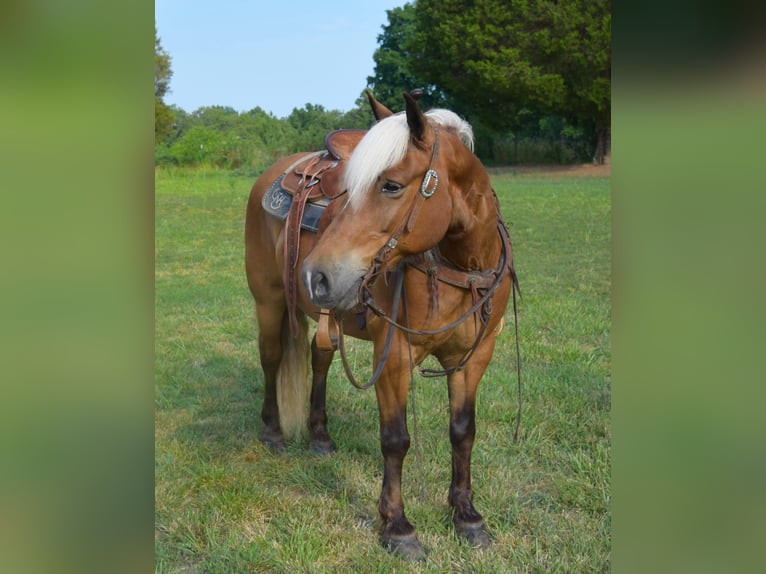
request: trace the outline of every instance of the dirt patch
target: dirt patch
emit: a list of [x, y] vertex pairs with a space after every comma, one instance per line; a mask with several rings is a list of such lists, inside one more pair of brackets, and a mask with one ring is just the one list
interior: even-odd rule
[[548, 177], [607, 177], [611, 175], [611, 164], [596, 165], [588, 163], [589, 164], [567, 165], [516, 166], [504, 166], [487, 168], [487, 172], [492, 175], [501, 174], [528, 175], [540, 175]]

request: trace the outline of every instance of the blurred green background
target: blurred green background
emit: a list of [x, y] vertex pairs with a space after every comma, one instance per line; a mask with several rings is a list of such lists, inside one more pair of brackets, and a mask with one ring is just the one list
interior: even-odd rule
[[11, 1], [0, 6], [0, 256], [0, 385], [0, 571], [11, 573], [147, 572], [153, 570], [153, 397], [152, 392], [153, 314], [153, 124], [152, 71], [153, 4], [142, 0], [131, 3]]
[[763, 516], [766, 478], [766, 452], [762, 446], [764, 393], [762, 367], [764, 311], [763, 300], [766, 190], [762, 154], [766, 120], [766, 59], [762, 39], [763, 9], [751, 2], [728, 4], [682, 2], [671, 5], [653, 3], [616, 7], [613, 52], [613, 301], [613, 567], [615, 572], [750, 572], [757, 568], [759, 543], [766, 538]]

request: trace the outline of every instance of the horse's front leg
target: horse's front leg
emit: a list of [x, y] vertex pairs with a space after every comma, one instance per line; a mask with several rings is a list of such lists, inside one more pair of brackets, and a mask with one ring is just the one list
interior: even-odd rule
[[450, 438], [452, 449], [452, 479], [448, 495], [449, 503], [454, 512], [453, 519], [457, 535], [465, 539], [473, 546], [486, 547], [491, 543], [482, 516], [474, 507], [471, 480], [471, 457], [476, 428], [475, 419], [475, 408], [477, 387], [489, 361], [494, 347], [494, 340], [484, 342], [464, 370], [450, 374], [448, 380], [450, 411]]
[[417, 538], [414, 527], [405, 516], [401, 486], [403, 462], [410, 445], [410, 440], [406, 420], [406, 405], [409, 382], [409, 365], [400, 360], [401, 354], [392, 352], [381, 376], [375, 386], [380, 418], [380, 437], [384, 466], [382, 489], [379, 504], [379, 511], [383, 523], [381, 537], [381, 542], [384, 547], [393, 553], [410, 560], [419, 560], [425, 558], [425, 550]]
[[316, 334], [312, 341], [311, 349], [312, 361], [312, 382], [310, 406], [309, 420], [310, 446], [314, 453], [321, 455], [329, 454], [334, 451], [334, 445], [327, 429], [326, 396], [327, 375], [334, 355], [334, 351], [321, 349], [317, 346]]

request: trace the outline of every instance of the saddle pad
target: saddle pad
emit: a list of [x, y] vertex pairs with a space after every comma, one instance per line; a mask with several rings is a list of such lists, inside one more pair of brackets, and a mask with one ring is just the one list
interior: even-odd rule
[[[267, 212], [283, 221], [286, 220], [292, 201], [292, 195], [286, 191], [281, 186], [284, 175], [283, 173], [273, 182], [262, 198], [262, 206]], [[303, 216], [300, 228], [317, 233], [320, 219], [330, 201], [328, 198], [323, 198], [317, 201], [306, 203]]]

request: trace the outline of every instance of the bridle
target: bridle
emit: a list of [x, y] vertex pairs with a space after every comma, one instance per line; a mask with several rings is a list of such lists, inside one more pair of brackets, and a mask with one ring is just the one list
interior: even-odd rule
[[439, 129], [433, 124], [434, 142], [428, 168], [425, 174], [418, 193], [415, 196], [408, 210], [399, 226], [394, 231], [389, 239], [374, 257], [372, 265], [363, 279], [360, 289], [360, 293], [369, 290], [369, 286], [384, 268], [392, 252], [397, 246], [402, 235], [413, 230], [419, 211], [426, 199], [430, 198], [436, 191], [439, 180], [438, 175], [434, 167], [438, 154], [440, 145], [439, 140]]

